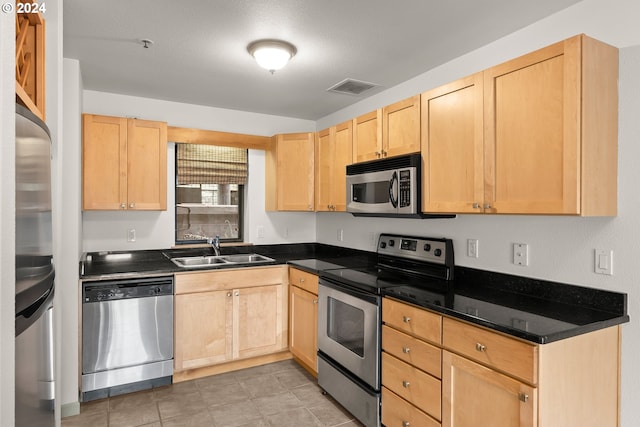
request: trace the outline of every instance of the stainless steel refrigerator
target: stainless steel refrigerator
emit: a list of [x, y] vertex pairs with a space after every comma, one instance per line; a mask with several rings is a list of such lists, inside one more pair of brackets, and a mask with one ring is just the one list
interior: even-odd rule
[[50, 134], [46, 124], [21, 105], [16, 105], [16, 228], [15, 246], [16, 251], [15, 310], [15, 411], [15, 426], [44, 427], [55, 426], [54, 409], [54, 344], [53, 321], [54, 272], [52, 242], [51, 183], [51, 143]]

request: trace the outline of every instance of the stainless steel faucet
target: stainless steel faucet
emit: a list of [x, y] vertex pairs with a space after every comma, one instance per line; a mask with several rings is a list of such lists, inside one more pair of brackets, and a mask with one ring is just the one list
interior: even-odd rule
[[219, 235], [216, 235], [213, 239], [211, 238], [207, 238], [207, 242], [211, 245], [214, 251], [216, 257], [220, 255], [220, 240]]

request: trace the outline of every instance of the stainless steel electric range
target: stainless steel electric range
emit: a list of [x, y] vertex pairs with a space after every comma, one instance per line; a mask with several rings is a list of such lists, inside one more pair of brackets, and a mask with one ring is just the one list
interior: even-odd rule
[[380, 403], [381, 381], [380, 365], [381, 339], [381, 310], [382, 294], [389, 289], [415, 293], [422, 292], [421, 298], [429, 298], [432, 304], [445, 306], [446, 300], [451, 293], [454, 266], [452, 241], [448, 239], [404, 236], [392, 234], [381, 234], [377, 246], [377, 264], [373, 267], [325, 270], [321, 272], [319, 283], [318, 346], [318, 384], [367, 427], [380, 427]]

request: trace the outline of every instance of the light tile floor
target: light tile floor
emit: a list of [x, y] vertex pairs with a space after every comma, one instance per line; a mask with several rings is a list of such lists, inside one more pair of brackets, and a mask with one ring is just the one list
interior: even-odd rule
[[363, 427], [360, 423], [329, 396], [323, 395], [315, 379], [294, 361], [288, 360], [261, 366], [184, 382], [154, 389], [81, 404], [81, 414], [62, 419], [62, 427], [251, 427]]

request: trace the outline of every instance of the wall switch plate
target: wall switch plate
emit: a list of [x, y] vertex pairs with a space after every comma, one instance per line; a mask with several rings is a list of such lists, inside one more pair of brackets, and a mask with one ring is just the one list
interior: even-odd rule
[[528, 244], [519, 244], [517, 243], [513, 245], [513, 264], [523, 266], [528, 266]]
[[595, 268], [595, 273], [600, 274], [609, 275], [613, 275], [613, 250], [602, 250], [596, 249], [594, 258]]
[[130, 242], [135, 242], [136, 240], [136, 230], [134, 229], [128, 229], [127, 232], [127, 241]]
[[468, 257], [477, 258], [479, 257], [479, 253], [478, 251], [479, 247], [479, 243], [478, 239], [467, 239], [467, 255]]
[[264, 238], [264, 226], [257, 226], [256, 232], [258, 240]]

